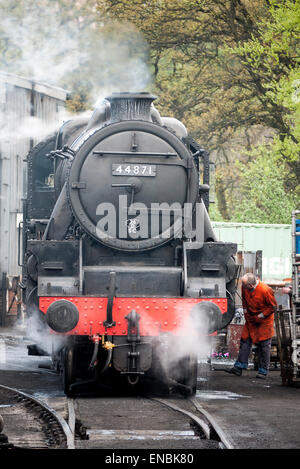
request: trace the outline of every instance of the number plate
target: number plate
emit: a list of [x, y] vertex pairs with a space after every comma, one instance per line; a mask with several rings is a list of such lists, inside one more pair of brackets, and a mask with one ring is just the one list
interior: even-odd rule
[[152, 177], [156, 176], [156, 165], [130, 164], [112, 164], [112, 175], [117, 176], [143, 176]]

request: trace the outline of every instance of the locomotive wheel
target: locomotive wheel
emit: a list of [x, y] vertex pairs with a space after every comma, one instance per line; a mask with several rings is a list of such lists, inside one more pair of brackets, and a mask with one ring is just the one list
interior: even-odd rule
[[66, 346], [63, 351], [62, 376], [63, 388], [64, 392], [67, 396], [71, 396], [72, 392], [70, 391], [70, 387], [75, 381], [75, 351], [74, 346]]
[[191, 389], [190, 393], [187, 391], [180, 391], [185, 395], [195, 395], [197, 388], [197, 369], [198, 365], [197, 360], [197, 355], [190, 355], [180, 360], [178, 364], [179, 376], [177, 379], [178, 383], [188, 387]]
[[190, 355], [190, 356], [186, 358], [186, 371], [183, 384], [190, 387], [192, 391], [192, 395], [196, 394], [197, 386], [197, 375], [198, 363], [197, 356], [193, 355]]

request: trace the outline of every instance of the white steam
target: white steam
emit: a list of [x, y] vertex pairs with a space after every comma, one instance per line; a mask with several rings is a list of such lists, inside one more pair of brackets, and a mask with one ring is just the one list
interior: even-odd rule
[[[0, 0], [0, 48], [2, 53], [0, 59], [0, 70], [22, 76], [38, 82], [43, 82], [66, 89], [71, 93], [86, 96], [92, 106], [113, 92], [146, 90], [150, 83], [151, 79], [147, 62], [148, 54], [147, 46], [142, 36], [130, 26], [118, 24], [104, 24], [100, 16], [95, 10], [95, 1], [75, 2], [68, 0], [42, 0], [35, 2], [28, 0]], [[5, 110], [0, 104], [0, 142], [12, 142], [25, 138], [32, 138], [37, 142], [60, 127], [63, 122], [70, 117], [66, 114], [57, 114], [54, 119], [46, 124], [44, 120], [19, 114], [20, 110]]]
[[46, 122], [42, 119], [37, 117], [32, 116], [28, 116], [21, 118], [15, 114], [9, 113], [0, 128], [0, 141], [11, 142], [17, 142], [15, 141], [31, 138], [37, 141], [42, 140], [48, 135], [57, 130], [60, 122], [63, 122], [67, 116], [66, 113], [59, 115], [61, 116], [58, 120], [54, 119], [50, 122]]
[[36, 309], [35, 313], [31, 309], [30, 314], [26, 319], [26, 334], [27, 338], [31, 340], [41, 349], [46, 352], [51, 356], [57, 352], [65, 345], [67, 340], [67, 336], [52, 333], [49, 327], [44, 320], [40, 318], [41, 313]]
[[172, 377], [180, 376], [181, 371], [180, 367], [186, 366], [186, 362], [183, 361], [188, 358], [206, 362], [211, 353], [211, 337], [208, 333], [208, 323], [202, 315], [192, 317], [187, 314], [183, 314], [184, 318], [185, 318], [180, 326], [174, 330], [174, 334], [162, 334], [160, 337], [160, 343], [158, 351], [159, 360], [167, 376], [172, 379]]
[[0, 26], [0, 40], [5, 46], [5, 51], [1, 60], [2, 70], [25, 76], [34, 80], [43, 81], [58, 86], [65, 87], [72, 91], [75, 85], [87, 88], [91, 94], [95, 103], [101, 95], [115, 91], [140, 91], [146, 88], [150, 82], [150, 75], [147, 63], [147, 46], [142, 36], [130, 26], [116, 24], [107, 26], [101, 20], [100, 14], [94, 11], [94, 2], [87, 1], [83, 12], [83, 5], [68, 0], [35, 2], [28, 0], [20, 0], [15, 8], [8, 6], [4, 7], [0, 2], [1, 21]]
[[64, 28], [59, 28], [54, 16], [49, 11], [49, 15], [41, 17], [35, 17], [34, 11], [26, 13], [24, 17], [18, 19], [10, 16], [1, 19], [1, 23], [2, 35], [8, 39], [10, 48], [14, 53], [13, 57], [8, 62], [8, 68], [15, 73], [24, 75], [38, 81], [46, 81], [53, 84], [58, 84], [68, 71], [76, 68], [79, 64], [80, 54], [76, 53], [78, 47], [76, 36], [72, 39], [72, 31], [67, 32]]

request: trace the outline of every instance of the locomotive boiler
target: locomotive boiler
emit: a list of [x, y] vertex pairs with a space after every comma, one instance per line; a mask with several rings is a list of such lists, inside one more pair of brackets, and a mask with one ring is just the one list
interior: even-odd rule
[[[115, 382], [120, 379], [134, 387], [144, 377], [159, 376], [168, 385], [173, 383], [187, 393], [195, 393], [197, 381], [197, 350], [187, 347], [178, 357], [175, 352], [184, 341], [188, 344], [201, 342], [207, 336], [225, 327], [233, 318], [236, 275], [235, 244], [217, 241], [208, 214], [207, 155], [188, 134], [183, 124], [174, 118], [162, 118], [153, 103], [155, 97], [148, 93], [114, 93], [101, 103], [90, 118], [69, 120], [55, 133], [32, 149], [28, 156], [28, 195], [24, 212], [24, 269], [23, 274], [24, 300], [28, 317], [38, 320], [40, 333], [49, 336], [53, 344], [53, 361], [62, 372], [64, 389], [67, 394], [75, 392], [83, 382]], [[172, 366], [165, 365], [172, 358]]]

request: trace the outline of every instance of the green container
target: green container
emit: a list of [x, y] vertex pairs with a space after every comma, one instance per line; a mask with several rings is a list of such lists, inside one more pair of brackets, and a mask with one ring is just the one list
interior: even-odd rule
[[270, 282], [278, 282], [291, 277], [292, 273], [291, 262], [292, 264], [291, 253], [292, 242], [291, 235], [291, 225], [275, 224], [230, 223], [220, 222], [212, 222], [213, 227], [218, 240], [228, 242], [234, 242], [238, 244], [238, 251], [262, 251], [262, 280]]

